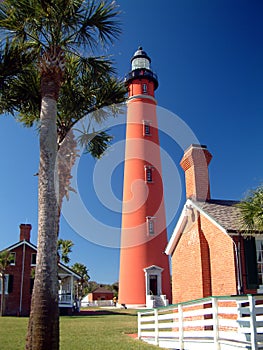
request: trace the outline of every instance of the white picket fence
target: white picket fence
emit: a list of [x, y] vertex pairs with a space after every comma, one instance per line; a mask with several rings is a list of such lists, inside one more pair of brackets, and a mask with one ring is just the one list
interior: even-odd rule
[[186, 350], [228, 350], [245, 349], [258, 350], [263, 349], [263, 296], [243, 295], [245, 296], [221, 297], [212, 297], [151, 310], [138, 312], [138, 338], [152, 344], [158, 345], [163, 348]]

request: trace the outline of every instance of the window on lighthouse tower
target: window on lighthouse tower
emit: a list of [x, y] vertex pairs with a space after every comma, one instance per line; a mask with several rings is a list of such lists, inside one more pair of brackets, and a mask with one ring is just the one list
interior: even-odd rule
[[148, 121], [143, 121], [143, 135], [146, 136], [150, 136], [151, 134], [151, 129], [150, 122]]
[[149, 235], [151, 235], [155, 234], [155, 227], [154, 220], [155, 222], [155, 217], [149, 216], [146, 217], [147, 223], [147, 230]]
[[152, 167], [150, 166], [145, 166], [145, 180], [148, 184], [149, 183], [153, 182], [152, 169]]
[[146, 94], [147, 92], [147, 85], [148, 84], [144, 83], [142, 85], [142, 90], [143, 94]]

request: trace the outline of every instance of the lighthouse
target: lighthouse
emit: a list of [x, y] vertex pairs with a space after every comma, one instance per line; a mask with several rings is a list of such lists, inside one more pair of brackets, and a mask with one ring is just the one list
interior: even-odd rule
[[155, 91], [158, 87], [157, 75], [152, 71], [150, 58], [140, 46], [131, 59], [131, 71], [126, 75], [125, 82], [128, 89], [127, 114], [125, 150], [121, 238], [119, 283], [119, 303], [131, 306], [145, 306], [149, 307], [167, 305], [171, 299], [171, 291], [169, 261], [164, 252], [167, 244], [167, 237], [164, 198], [161, 165], [160, 148], [157, 119]]

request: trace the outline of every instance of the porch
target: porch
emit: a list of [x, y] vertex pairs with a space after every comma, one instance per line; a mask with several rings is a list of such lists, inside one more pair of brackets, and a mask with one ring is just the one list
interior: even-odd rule
[[170, 306], [138, 313], [138, 338], [152, 344], [158, 345], [163, 348], [186, 350], [230, 350], [245, 349], [258, 350], [263, 349], [263, 295], [258, 295], [254, 296], [250, 295], [241, 296], [211, 297]]
[[71, 275], [59, 273], [59, 290], [58, 297], [59, 307], [62, 308], [72, 308], [74, 304], [75, 299], [74, 290], [74, 277]]

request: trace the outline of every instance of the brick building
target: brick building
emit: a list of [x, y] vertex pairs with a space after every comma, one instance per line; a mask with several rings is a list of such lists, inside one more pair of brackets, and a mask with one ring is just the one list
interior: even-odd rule
[[[5, 278], [6, 282], [5, 295], [5, 315], [15, 315], [28, 316], [30, 311], [30, 306], [34, 278], [33, 270], [36, 264], [37, 247], [30, 242], [31, 224], [20, 224], [20, 240], [16, 243], [4, 249], [9, 251], [12, 255], [12, 261], [6, 271]], [[67, 309], [71, 310], [74, 302], [74, 281], [80, 279], [80, 276], [63, 264], [59, 263], [58, 267], [59, 281], [59, 306], [65, 310]], [[1, 299], [1, 280], [0, 282], [0, 301]]]
[[112, 300], [114, 296], [114, 292], [107, 289], [103, 287], [97, 287], [93, 292], [89, 293], [88, 294], [88, 301], [92, 303], [92, 302], [97, 301], [112, 301]]
[[240, 210], [236, 205], [238, 201], [210, 199], [210, 185], [208, 169], [212, 156], [205, 146], [197, 145], [191, 145], [186, 151], [180, 164], [185, 172], [186, 195], [187, 199], [172, 236], [166, 249], [166, 254], [171, 255], [172, 267], [172, 281], [173, 303], [212, 296], [263, 293], [263, 235], [242, 231]]

